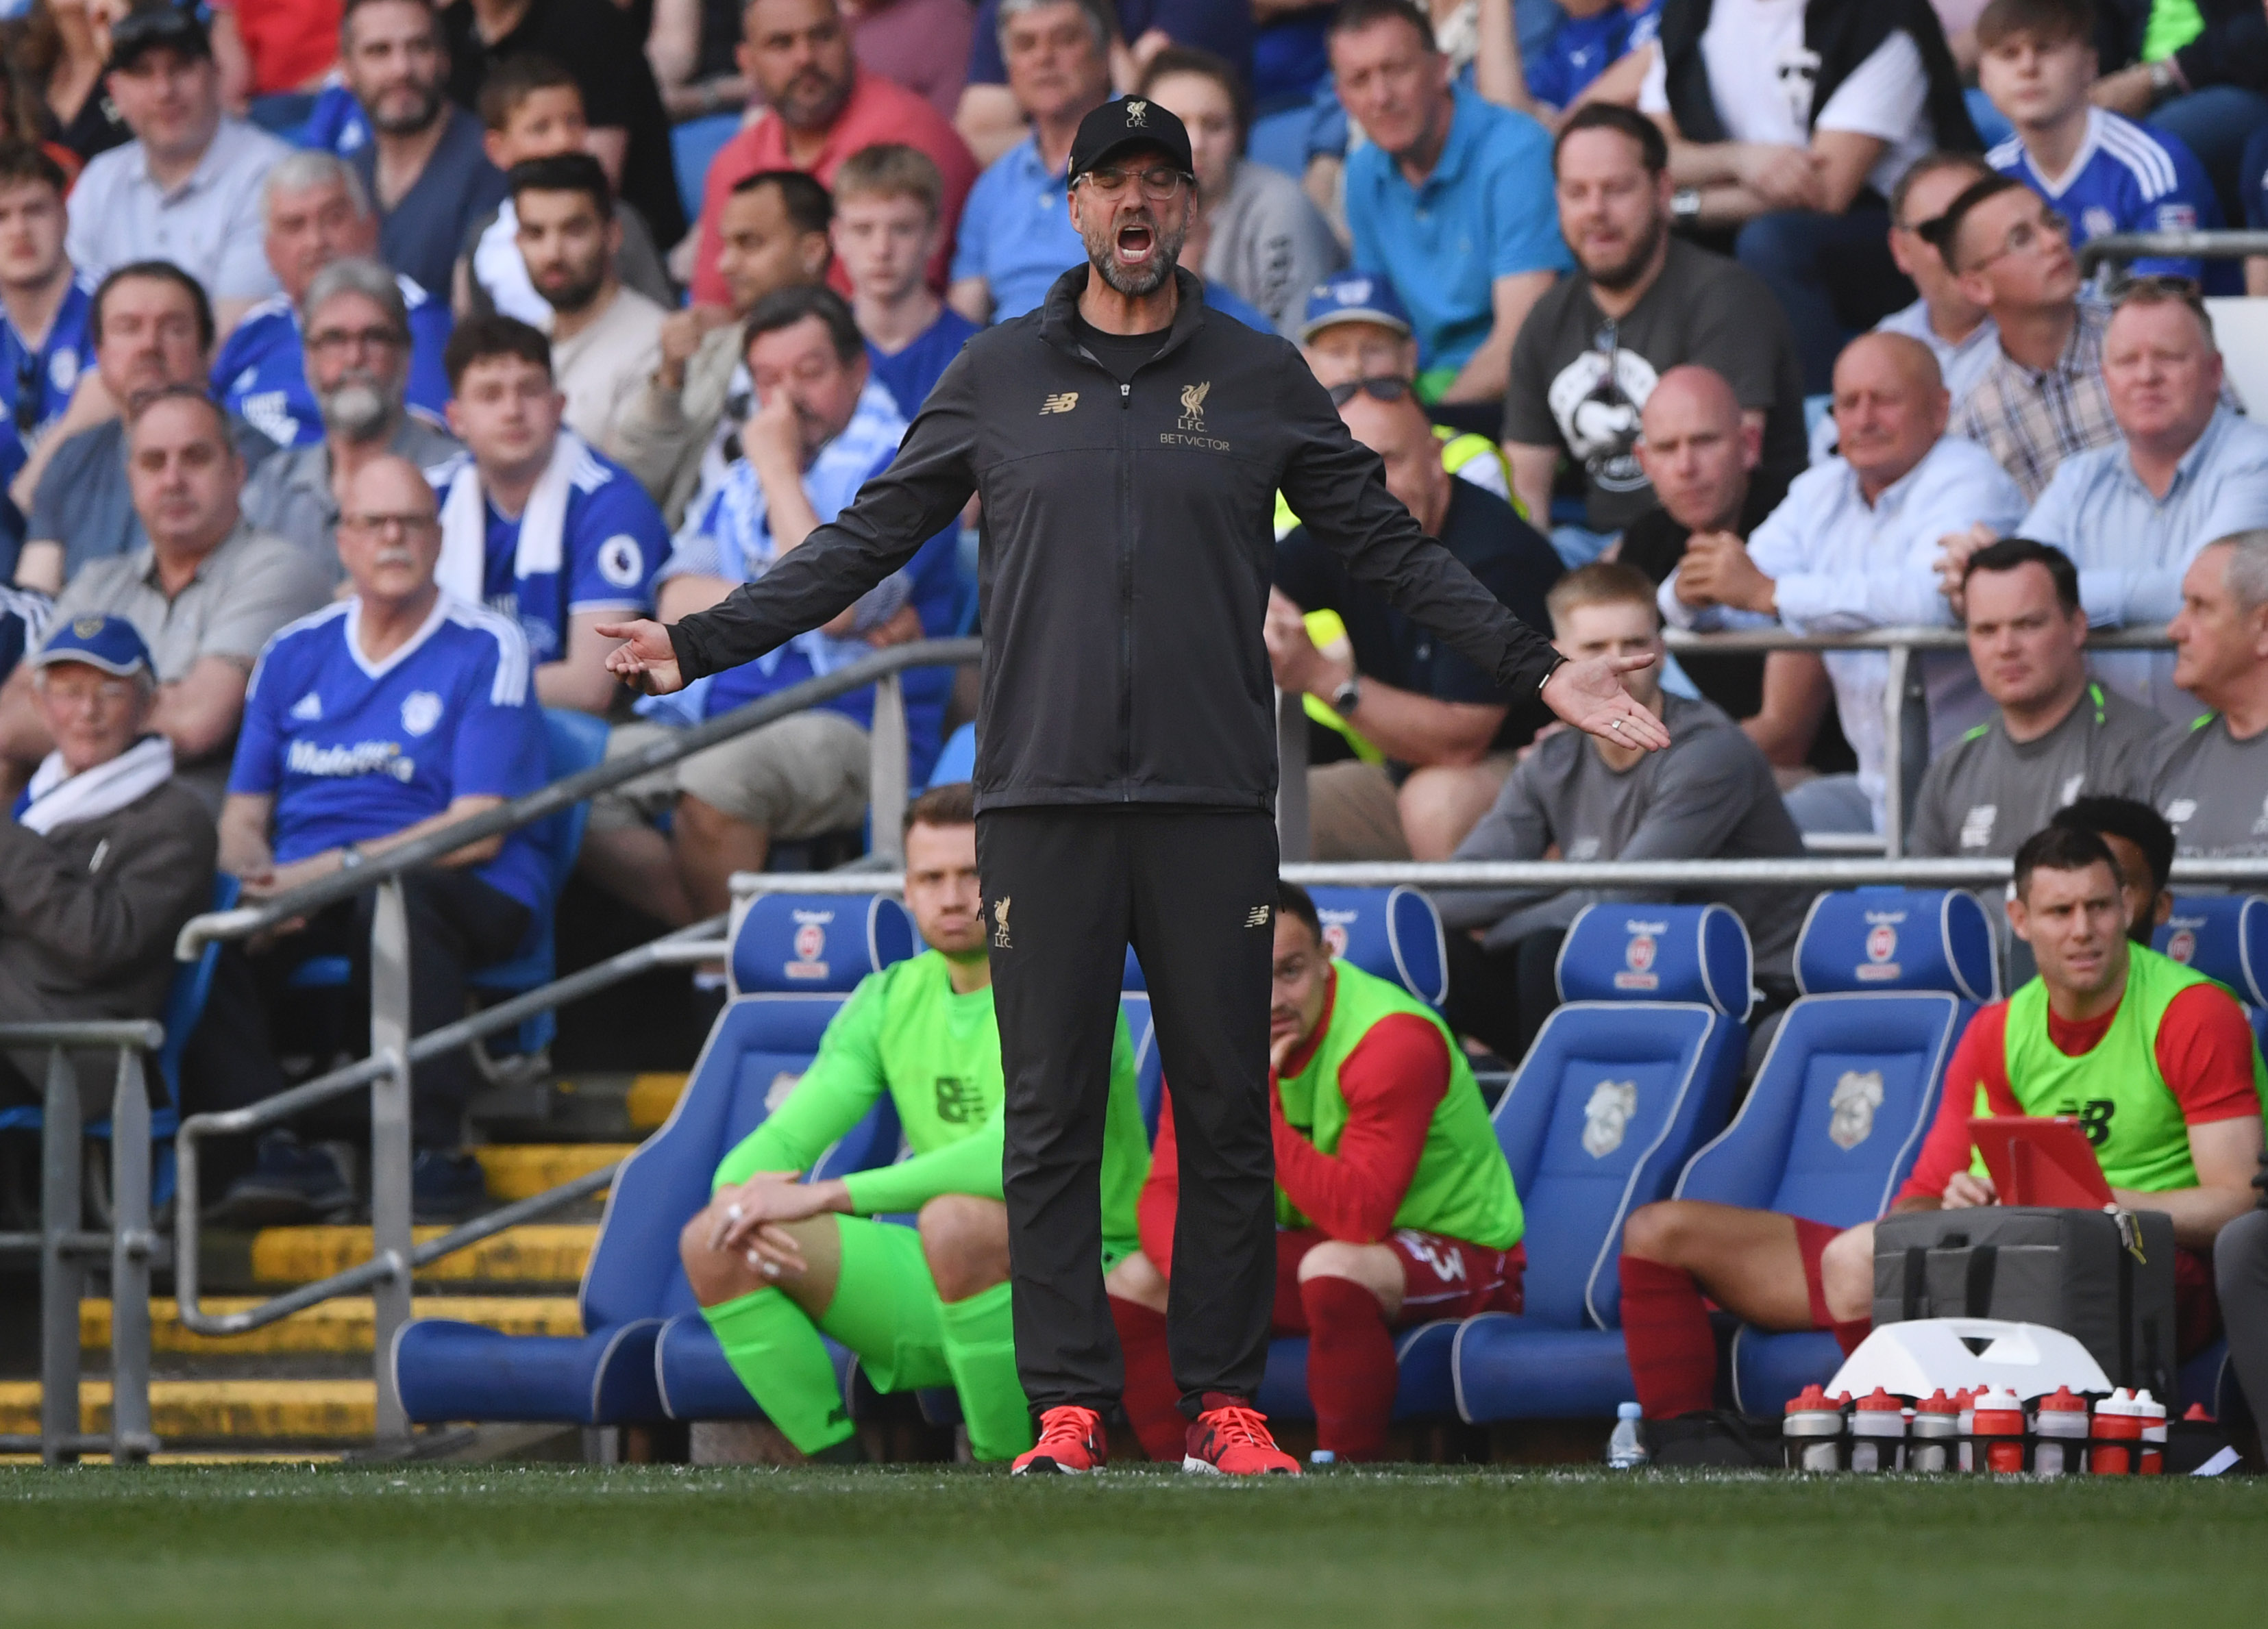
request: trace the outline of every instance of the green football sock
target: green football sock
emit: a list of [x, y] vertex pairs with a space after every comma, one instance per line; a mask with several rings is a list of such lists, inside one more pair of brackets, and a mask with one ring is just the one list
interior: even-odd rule
[[1028, 1402], [1019, 1381], [1013, 1342], [1011, 1285], [1004, 1282], [965, 1300], [942, 1304], [944, 1352], [958, 1392], [974, 1457], [981, 1461], [1006, 1460], [1034, 1446], [1035, 1438]]
[[715, 1333], [730, 1367], [771, 1420], [803, 1454], [813, 1455], [849, 1439], [854, 1435], [825, 1346], [810, 1317], [778, 1289], [767, 1288], [703, 1310], [703, 1317]]

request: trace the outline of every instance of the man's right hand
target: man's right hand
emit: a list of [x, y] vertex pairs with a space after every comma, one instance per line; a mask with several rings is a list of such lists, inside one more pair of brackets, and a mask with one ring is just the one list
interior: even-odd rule
[[1965, 618], [1963, 580], [1968, 561], [1976, 553], [1997, 540], [2000, 533], [1985, 523], [1977, 523], [1963, 532], [1949, 534], [1940, 539], [1940, 554], [1935, 563], [1941, 591], [1956, 620]]
[[1817, 209], [1824, 203], [1820, 159], [1809, 148], [1776, 143], [1741, 143], [1734, 165], [1743, 186], [1776, 209]]
[[655, 377], [666, 390], [677, 391], [683, 387], [687, 363], [710, 333], [733, 320], [729, 309], [715, 305], [696, 305], [668, 314], [659, 331], [661, 363]]
[[1997, 1192], [1989, 1177], [1978, 1177], [1966, 1170], [1955, 1173], [1948, 1181], [1941, 1198], [1941, 1208], [1950, 1210], [1985, 1207], [1997, 1204]]
[[595, 630], [601, 636], [625, 641], [605, 657], [606, 669], [633, 687], [656, 696], [681, 690], [686, 686], [666, 626], [656, 621], [643, 619], [630, 622], [598, 624]]

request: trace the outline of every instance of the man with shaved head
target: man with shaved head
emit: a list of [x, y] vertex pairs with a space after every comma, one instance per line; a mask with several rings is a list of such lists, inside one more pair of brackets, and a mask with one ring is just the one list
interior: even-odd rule
[[[1833, 403], [1841, 450], [1797, 479], [1784, 501], [1744, 544], [1728, 535], [1696, 537], [1660, 593], [1660, 604], [1672, 625], [1698, 629], [1780, 625], [1798, 633], [1841, 633], [1884, 625], [1949, 624], [1952, 619], [1935, 570], [1941, 538], [1980, 524], [2006, 531], [2023, 512], [2022, 494], [1982, 447], [1945, 434], [1949, 405], [1933, 355], [1911, 337], [1877, 332], [1851, 341], [1835, 364]], [[1857, 774], [1815, 779], [1790, 794], [1790, 810], [1807, 831], [1881, 831], [1889, 790], [1884, 778], [1886, 654], [1838, 650], [1825, 657], [1844, 731], [1858, 757]], [[1951, 653], [1925, 664], [1933, 734], [1948, 740], [1984, 715], [1985, 704], [1966, 657]]]
[[[1495, 800], [1519, 745], [1536, 722], [1512, 707], [1513, 696], [1465, 657], [1444, 647], [1371, 586], [1359, 582], [1304, 526], [1295, 526], [1280, 540], [1265, 634], [1278, 686], [1305, 694], [1309, 719], [1311, 851], [1318, 860], [1447, 859]], [[1411, 392], [1382, 396], [1357, 387], [1338, 407], [1351, 435], [1383, 459], [1388, 490], [1525, 623], [1541, 627], [1548, 615], [1544, 597], [1561, 568], [1552, 547], [1497, 495], [1446, 472], [1433, 429]]]
[[[1753, 414], [1744, 413], [1729, 381], [1709, 367], [1689, 363], [1664, 371], [1644, 406], [1636, 456], [1660, 503], [1625, 530], [1617, 557], [1658, 584], [1675, 572], [1692, 539], [1727, 537], [1743, 542], [1768, 515], [1786, 489], [1759, 477], [1762, 428]], [[1787, 649], [1765, 655], [1693, 656], [1675, 659], [1699, 692], [1736, 719], [1777, 768], [1792, 770], [1807, 764], [1825, 774], [1847, 769], [1850, 757], [1838, 730], [1821, 728], [1828, 716], [1830, 692], [1824, 665], [1814, 653]]]
[[[253, 675], [220, 826], [220, 867], [241, 878], [247, 900], [269, 899], [336, 873], [541, 786], [545, 775], [544, 736], [526, 642], [517, 620], [447, 594], [435, 582], [443, 537], [434, 491], [417, 464], [389, 455], [364, 465], [345, 489], [337, 545], [352, 592], [270, 639]], [[547, 888], [545, 862], [531, 832], [487, 838], [402, 875], [409, 922], [411, 1031], [418, 1035], [463, 1016], [470, 972], [512, 955], [541, 912]], [[412, 1079], [412, 1209], [421, 1222], [456, 1221], [482, 1201], [485, 1188], [477, 1163], [460, 1151], [462, 1111], [477, 1081], [471, 1060], [460, 1050], [417, 1065]], [[261, 1140], [254, 1169], [229, 1189], [219, 1208], [237, 1223], [319, 1219], [352, 1202], [343, 1175], [329, 1155], [277, 1130]], [[367, 949], [375, 892], [366, 892], [317, 913], [253, 953], [253, 972], [269, 1015], [284, 1016], [291, 975], [311, 958], [352, 958], [357, 990], [367, 990]], [[231, 1070], [238, 1091], [262, 1097], [284, 1085], [273, 1058], [254, 1046]]]

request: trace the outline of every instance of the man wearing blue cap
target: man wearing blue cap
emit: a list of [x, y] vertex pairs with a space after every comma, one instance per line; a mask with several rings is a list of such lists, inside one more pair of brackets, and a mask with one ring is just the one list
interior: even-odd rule
[[[173, 748], [163, 734], [145, 733], [157, 690], [150, 653], [131, 623], [119, 616], [89, 614], [63, 624], [33, 660], [32, 701], [55, 744], [0, 828], [0, 1024], [40, 1020], [158, 1018], [173, 974], [173, 943], [181, 925], [209, 903], [217, 840], [211, 822], [197, 796], [173, 778]], [[0, 1101], [38, 1102], [40, 1064], [19, 1056], [0, 1064]], [[107, 1112], [110, 1095], [88, 1075], [81, 1103], [90, 1116]]]

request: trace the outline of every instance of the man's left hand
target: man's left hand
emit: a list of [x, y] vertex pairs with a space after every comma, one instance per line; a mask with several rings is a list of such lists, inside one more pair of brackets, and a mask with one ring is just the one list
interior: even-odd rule
[[878, 649], [919, 641], [925, 635], [917, 610], [909, 602], [888, 620], [864, 635], [865, 642]]
[[1756, 569], [1743, 543], [1729, 532], [1696, 533], [1689, 541], [1678, 569], [1679, 598], [1691, 605], [1716, 604], [1769, 615], [1776, 613], [1775, 582]]
[[1560, 718], [1607, 743], [1657, 751], [1670, 745], [1670, 737], [1659, 718], [1634, 701], [1623, 687], [1619, 676], [1653, 665], [1652, 653], [1630, 656], [1604, 656], [1565, 663], [1555, 671], [1541, 689], [1542, 699]]
[[762, 398], [741, 430], [742, 444], [750, 462], [760, 477], [775, 471], [784, 474], [792, 472], [800, 480], [802, 450], [799, 417], [794, 400], [785, 389], [776, 389]]

